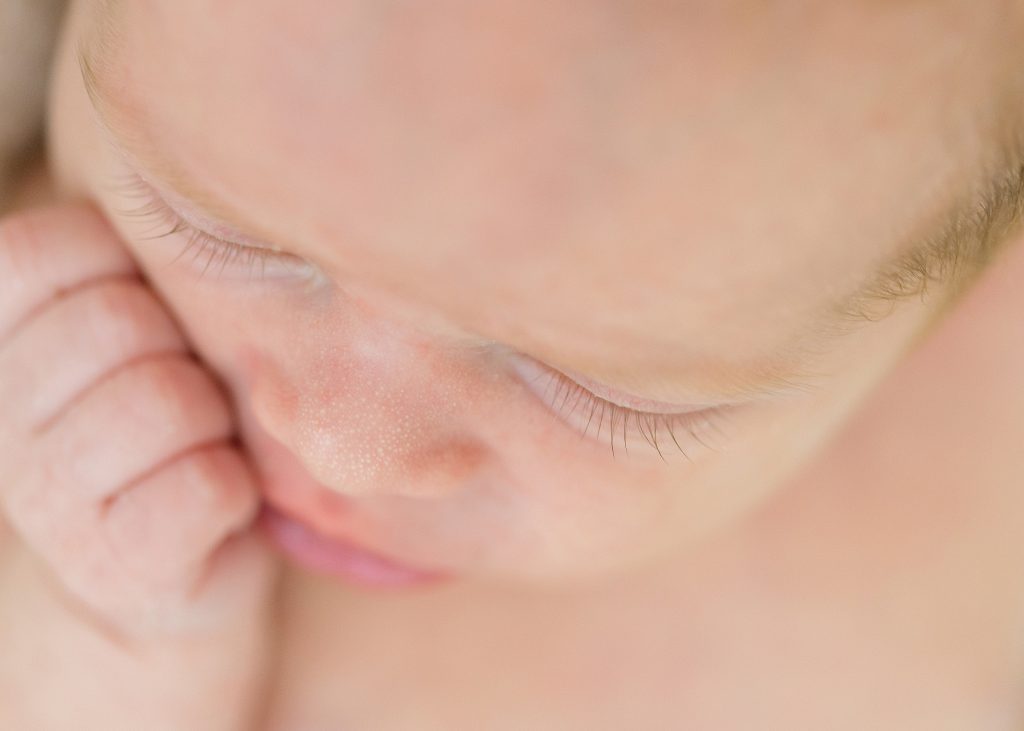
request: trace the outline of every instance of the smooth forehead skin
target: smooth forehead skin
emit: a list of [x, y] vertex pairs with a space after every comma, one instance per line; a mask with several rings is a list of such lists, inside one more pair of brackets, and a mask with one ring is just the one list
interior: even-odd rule
[[84, 47], [98, 87], [112, 103], [104, 111], [140, 159], [198, 199], [217, 201], [214, 211], [260, 239], [317, 262], [342, 287], [371, 287], [396, 294], [458, 328], [628, 387], [631, 379], [651, 398], [673, 398], [683, 373], [696, 390], [730, 389], [709, 374], [740, 373], [729, 384], [759, 378], [825, 324], [831, 306], [855, 292], [878, 269], [926, 234], [977, 171], [980, 140], [1006, 60], [1004, 4], [995, 2], [693, 3], [542, 0], [381, 3], [377, 0], [206, 3], [194, 0], [97, 3], [95, 29]]

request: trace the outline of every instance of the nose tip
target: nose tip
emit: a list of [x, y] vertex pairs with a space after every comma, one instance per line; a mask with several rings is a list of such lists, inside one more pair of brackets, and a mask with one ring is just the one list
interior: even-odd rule
[[317, 484], [340, 495], [352, 497], [391, 496], [431, 500], [438, 500], [450, 497], [470, 484], [481, 470], [487, 459], [487, 447], [475, 441], [461, 437], [441, 438], [420, 447], [413, 446], [400, 452], [382, 446], [384, 442], [373, 443], [372, 439], [361, 439], [358, 444], [339, 445], [329, 434], [313, 439], [290, 435], [269, 425], [263, 427]]
[[285, 445], [315, 480], [324, 487], [345, 496], [390, 496], [432, 500], [449, 498], [470, 484], [482, 469], [487, 459], [487, 448], [475, 440], [453, 436], [448, 438], [437, 438], [428, 444], [411, 446], [399, 452], [376, 445], [370, 440], [364, 440], [358, 445], [339, 446], [326, 436], [317, 444], [299, 439]]
[[[376, 389], [354, 388], [343, 391], [328, 389], [299, 389], [277, 369], [261, 368], [259, 377], [250, 382], [252, 413], [262, 430], [282, 446], [317, 484], [344, 496], [400, 496], [434, 501], [449, 497], [474, 481], [489, 459], [490, 448], [458, 426], [456, 413], [437, 402], [438, 385], [418, 397], [393, 398], [394, 392], [409, 393], [396, 387], [389, 398]], [[451, 392], [447, 394], [448, 407], [453, 406]]]

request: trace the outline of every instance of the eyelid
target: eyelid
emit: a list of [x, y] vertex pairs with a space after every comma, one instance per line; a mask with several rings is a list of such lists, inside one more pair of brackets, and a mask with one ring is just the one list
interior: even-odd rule
[[320, 270], [301, 258], [266, 246], [233, 241], [211, 233], [189, 220], [165, 201], [156, 188], [134, 171], [115, 188], [124, 197], [140, 199], [141, 203], [133, 209], [119, 211], [123, 216], [152, 222], [150, 232], [140, 238], [151, 240], [182, 234], [188, 237], [187, 244], [172, 262], [179, 260], [186, 254], [191, 254], [192, 262], [200, 265], [200, 275], [204, 276], [213, 269], [220, 278], [227, 272], [229, 267], [242, 263], [248, 279], [284, 279], [308, 282], [318, 279]]
[[[193, 228], [218, 240], [252, 248], [278, 252], [278, 248], [264, 241], [252, 239], [222, 221], [208, 215], [199, 215], [183, 203], [186, 199], [166, 186], [152, 181], [149, 176], [143, 173], [145, 169], [137, 155], [127, 149], [99, 109], [93, 99], [92, 109], [97, 126], [109, 149], [114, 153], [120, 164], [128, 173], [111, 187], [117, 191], [137, 195], [144, 190], [147, 198], [157, 201]], [[87, 73], [87, 90], [90, 85]]]
[[255, 239], [246, 235], [222, 221], [194, 209], [186, 204], [181, 196], [164, 187], [149, 181], [142, 174], [135, 172], [133, 176], [136, 187], [144, 187], [148, 197], [169, 209], [175, 216], [181, 219], [191, 227], [221, 241], [276, 253], [284, 253], [280, 248], [265, 241]]
[[[722, 404], [711, 407], [695, 407], [686, 411], [652, 412], [621, 405], [597, 395], [561, 371], [516, 354], [512, 359], [513, 367], [527, 386], [549, 410], [580, 433], [580, 437], [600, 441], [604, 425], [608, 424], [607, 437], [613, 458], [617, 456], [616, 443], [621, 444], [621, 452], [633, 457], [639, 447], [667, 462], [666, 455], [673, 446], [686, 458], [692, 461], [689, 450], [700, 446], [717, 452], [715, 442], [724, 435], [720, 426], [735, 404]], [[631, 453], [630, 442], [634, 445]]]
[[694, 412], [726, 405], [724, 401], [708, 402], [691, 401], [684, 405], [667, 403], [643, 398], [623, 393], [570, 369], [560, 367], [560, 372], [597, 396], [603, 399], [623, 407], [654, 413], [668, 415]]
[[621, 407], [656, 414], [669, 415], [696, 412], [706, 409], [720, 407], [728, 404], [722, 401], [710, 402], [692, 402], [685, 404], [672, 404], [646, 399], [623, 393], [568, 368], [551, 366], [529, 357], [518, 354], [512, 354], [512, 363], [515, 370], [527, 380], [534, 380], [553, 372], [571, 380], [597, 397]]

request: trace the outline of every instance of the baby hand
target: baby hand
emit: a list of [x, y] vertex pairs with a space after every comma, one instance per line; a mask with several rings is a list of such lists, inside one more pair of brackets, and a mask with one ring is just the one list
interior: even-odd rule
[[229, 620], [240, 608], [265, 598], [270, 576], [268, 555], [250, 528], [260, 501], [246, 462], [232, 442], [233, 426], [229, 404], [210, 375], [189, 355], [185, 341], [166, 311], [139, 277], [132, 260], [99, 214], [82, 205], [22, 212], [0, 226], [0, 470], [0, 504], [11, 526], [42, 560], [70, 595], [118, 633], [141, 636], [202, 630]]
[[241, 731], [253, 728], [270, 669], [272, 559], [251, 527], [259, 498], [245, 459], [232, 442], [233, 426], [228, 403], [210, 375], [188, 354], [186, 342], [102, 217], [90, 207], [68, 205], [23, 212], [0, 222], [0, 512], [21, 539], [0, 547], [0, 728], [99, 731]]

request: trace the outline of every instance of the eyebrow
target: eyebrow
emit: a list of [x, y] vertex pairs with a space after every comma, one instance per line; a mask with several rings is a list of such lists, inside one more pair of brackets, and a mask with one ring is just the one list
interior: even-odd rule
[[[812, 329], [812, 334], [832, 338], [843, 335], [866, 323], [879, 321], [894, 311], [900, 302], [940, 289], [945, 302], [936, 309], [938, 315], [961, 288], [956, 285], [970, 279], [963, 274], [978, 270], [977, 261], [964, 253], [979, 233], [965, 206], [947, 211], [916, 237], [912, 245], [901, 247], [899, 255], [882, 263], [855, 292], [826, 306], [822, 323]], [[204, 212], [244, 232], [252, 228], [239, 213], [199, 184], [181, 168], [154, 150], [151, 139], [138, 135], [140, 110], [134, 109], [119, 95], [115, 101], [100, 79], [107, 79], [105, 60], [112, 57], [117, 40], [111, 16], [116, 0], [105, 0], [101, 5], [107, 14], [92, 42], [82, 42], [79, 47], [78, 59], [85, 90], [102, 124], [130, 157], [181, 197], [193, 203]], [[728, 392], [739, 398], [812, 391], [817, 389], [818, 374], [798, 367], [810, 353], [797, 343], [791, 343], [785, 350], [742, 373], [735, 371], [721, 372], [719, 380]], [[973, 205], [987, 209], [992, 205], [987, 199]]]

